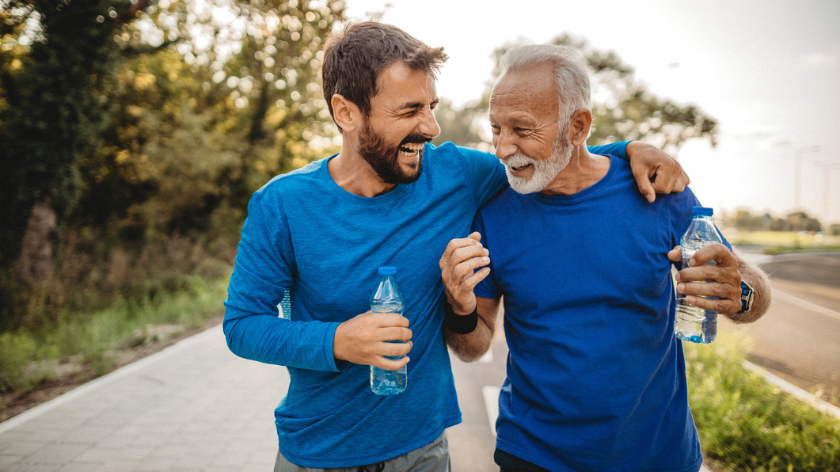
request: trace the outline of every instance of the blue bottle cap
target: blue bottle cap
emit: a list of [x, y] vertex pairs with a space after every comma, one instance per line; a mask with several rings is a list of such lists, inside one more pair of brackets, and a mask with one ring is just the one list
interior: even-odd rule
[[696, 215], [705, 216], [712, 216], [713, 214], [713, 209], [708, 207], [704, 207], [696, 206], [692, 208], [692, 216], [698, 216]]
[[396, 267], [390, 266], [380, 266], [378, 270], [378, 274], [381, 275], [395, 275], [397, 272]]

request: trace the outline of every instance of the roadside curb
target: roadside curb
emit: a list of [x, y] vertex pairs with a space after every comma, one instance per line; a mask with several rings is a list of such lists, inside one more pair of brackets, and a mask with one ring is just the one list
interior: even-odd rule
[[747, 370], [763, 376], [769, 383], [779, 388], [798, 399], [809, 404], [820, 411], [840, 419], [840, 408], [817, 397], [803, 389], [790, 383], [760, 367], [748, 361], [744, 360], [741, 365]]

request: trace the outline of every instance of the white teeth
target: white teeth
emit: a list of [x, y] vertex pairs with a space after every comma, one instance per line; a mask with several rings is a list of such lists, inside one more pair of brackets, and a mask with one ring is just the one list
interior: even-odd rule
[[400, 146], [400, 154], [407, 156], [416, 156], [423, 148], [423, 143], [408, 143]]

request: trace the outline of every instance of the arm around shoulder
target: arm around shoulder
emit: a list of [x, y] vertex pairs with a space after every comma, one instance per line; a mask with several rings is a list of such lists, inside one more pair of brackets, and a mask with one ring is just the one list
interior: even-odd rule
[[472, 362], [478, 359], [487, 352], [492, 343], [496, 328], [496, 320], [500, 311], [501, 303], [500, 299], [495, 299], [476, 297], [476, 307], [478, 314], [478, 322], [474, 331], [466, 334], [457, 334], [444, 325], [444, 338], [447, 344], [463, 362]]

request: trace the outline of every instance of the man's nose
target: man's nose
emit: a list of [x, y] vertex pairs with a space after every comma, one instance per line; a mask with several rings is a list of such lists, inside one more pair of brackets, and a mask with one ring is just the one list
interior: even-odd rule
[[431, 108], [427, 108], [424, 112], [420, 126], [418, 127], [418, 131], [424, 135], [430, 138], [436, 137], [440, 134], [441, 130], [439, 125], [436, 120], [434, 112]]
[[516, 154], [517, 150], [513, 137], [511, 134], [501, 130], [498, 135], [494, 136], [493, 142], [495, 149], [495, 154], [498, 159], [503, 160]]

